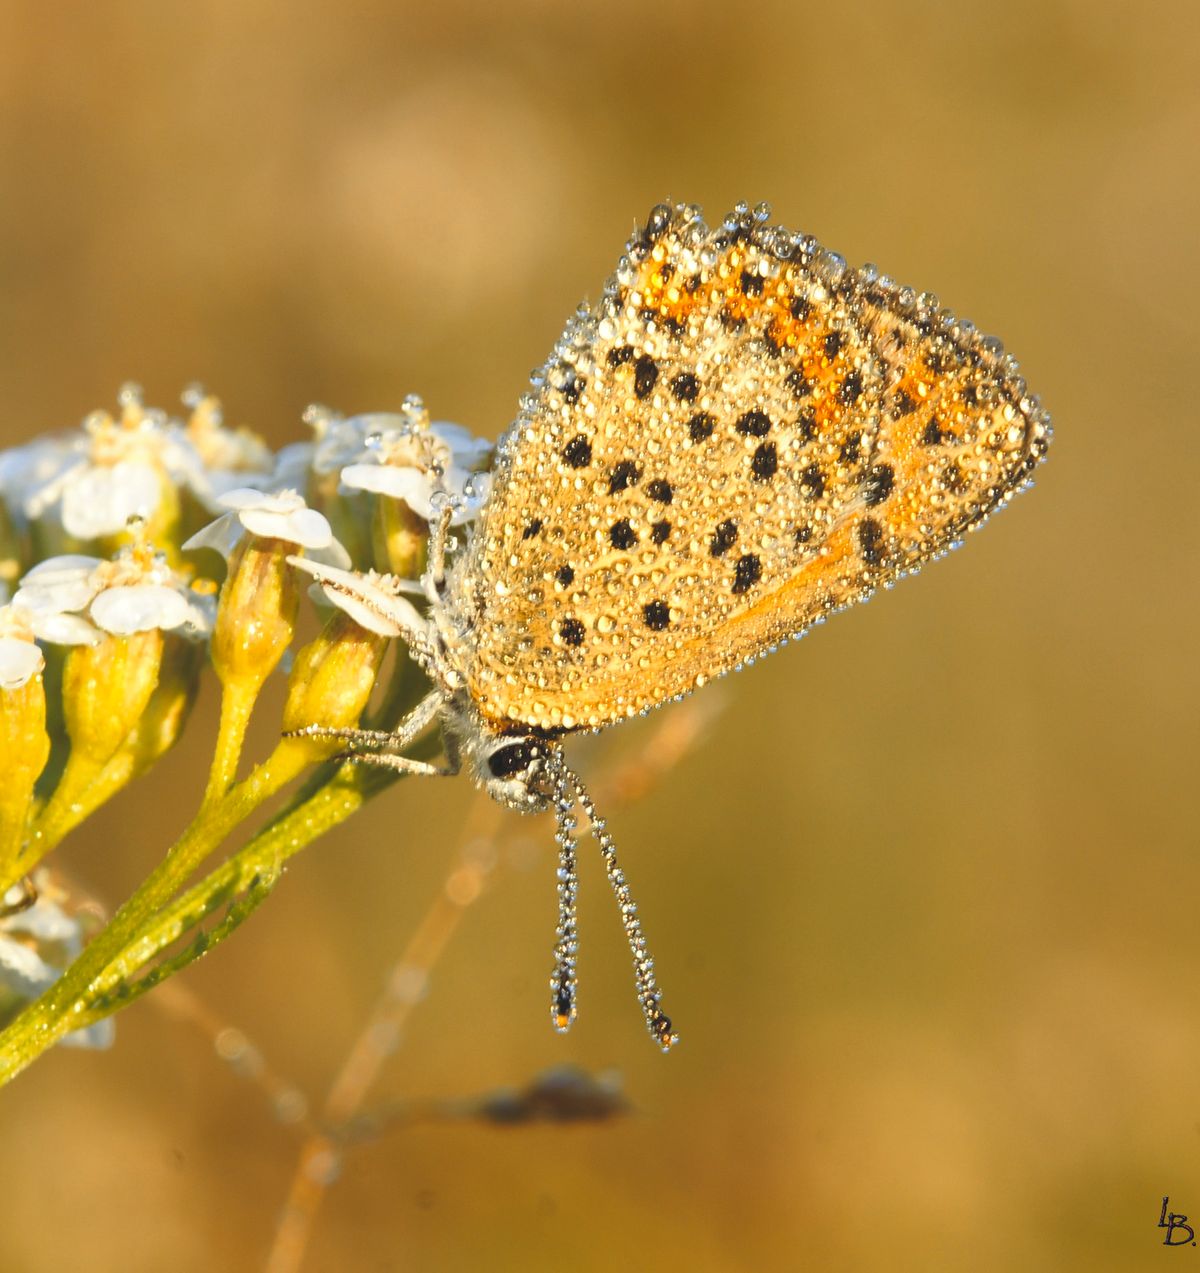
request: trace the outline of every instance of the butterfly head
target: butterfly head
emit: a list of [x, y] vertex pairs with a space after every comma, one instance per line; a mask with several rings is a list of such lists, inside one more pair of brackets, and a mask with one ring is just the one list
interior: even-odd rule
[[535, 736], [507, 735], [491, 737], [482, 742], [481, 771], [484, 785], [489, 795], [498, 802], [519, 812], [538, 813], [548, 808], [551, 796], [549, 780], [556, 752], [552, 745]]

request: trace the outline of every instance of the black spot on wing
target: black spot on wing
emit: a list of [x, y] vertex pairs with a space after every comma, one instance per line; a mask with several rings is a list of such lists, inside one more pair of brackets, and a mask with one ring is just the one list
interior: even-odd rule
[[773, 442], [764, 442], [757, 447], [751, 459], [751, 470], [755, 479], [762, 481], [768, 480], [774, 476], [778, 467], [777, 449]]
[[825, 479], [819, 466], [814, 463], [806, 467], [800, 475], [799, 484], [801, 492], [804, 496], [810, 499], [819, 499], [825, 492]]
[[865, 518], [859, 523], [857, 534], [860, 551], [864, 561], [869, 565], [877, 565], [882, 562], [884, 553], [884, 532], [879, 522], [872, 518]]
[[888, 498], [894, 487], [894, 471], [891, 465], [884, 463], [872, 466], [868, 471], [863, 486], [865, 500], [868, 506], [875, 506], [880, 504]]
[[735, 565], [732, 591], [736, 594], [744, 594], [756, 583], [760, 580], [762, 571], [760, 558], [754, 554], [746, 554], [739, 558]]
[[559, 629], [560, 636], [567, 645], [577, 647], [582, 644], [585, 636], [585, 628], [582, 622], [576, 618], [571, 617], [562, 620]]
[[580, 433], [571, 438], [563, 448], [562, 456], [567, 465], [574, 468], [581, 468], [590, 463], [592, 455], [592, 449], [590, 441], [584, 434]]
[[634, 389], [637, 399], [644, 399], [650, 395], [656, 385], [659, 374], [658, 367], [653, 358], [644, 354], [637, 359], [635, 366]]
[[614, 548], [622, 550], [629, 550], [637, 541], [637, 536], [628, 519], [620, 519], [609, 528], [609, 538]]
[[944, 429], [935, 417], [930, 419], [922, 435], [922, 443], [927, 446], [937, 446], [953, 440], [955, 436], [952, 432]]
[[656, 600], [643, 605], [643, 618], [647, 627], [655, 631], [662, 631], [669, 625], [670, 619], [669, 607], [662, 600]]
[[613, 469], [609, 482], [609, 493], [614, 494], [618, 493], [637, 483], [640, 478], [642, 470], [636, 462], [626, 460], [619, 463]]
[[765, 413], [759, 410], [752, 410], [743, 414], [737, 421], [735, 426], [736, 430], [746, 436], [764, 437], [771, 429], [771, 420]]
[[586, 382], [572, 369], [566, 373], [561, 389], [564, 399], [570, 404], [575, 404], [579, 399], [583, 390], [586, 386]]
[[715, 529], [710, 540], [710, 554], [715, 557], [723, 555], [736, 542], [738, 535], [737, 523], [731, 519], [725, 519]]
[[840, 401], [845, 405], [851, 405], [858, 400], [864, 390], [862, 373], [858, 371], [852, 371], [844, 379], [839, 392]]

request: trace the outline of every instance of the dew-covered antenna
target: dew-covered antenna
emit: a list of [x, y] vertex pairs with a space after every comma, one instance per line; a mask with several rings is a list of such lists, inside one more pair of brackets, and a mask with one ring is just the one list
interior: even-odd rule
[[555, 953], [555, 969], [551, 981], [553, 1019], [556, 1030], [568, 1030], [576, 1015], [576, 963], [578, 948], [577, 909], [577, 853], [575, 803], [582, 807], [603, 856], [606, 874], [614, 894], [633, 960], [637, 993], [648, 1030], [664, 1052], [679, 1041], [671, 1020], [661, 1008], [661, 994], [654, 975], [654, 966], [641, 925], [637, 906], [616, 856], [616, 846], [581, 779], [568, 766], [557, 748], [547, 758], [559, 853], [558, 872], [559, 915]]

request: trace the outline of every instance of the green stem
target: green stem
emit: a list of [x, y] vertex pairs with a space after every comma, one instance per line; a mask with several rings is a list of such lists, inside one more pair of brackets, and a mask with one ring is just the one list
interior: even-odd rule
[[204, 806], [208, 806], [225, 796], [234, 783], [250, 717], [261, 686], [260, 680], [241, 677], [228, 680], [223, 687], [219, 728], [207, 787], [204, 797]]
[[61, 778], [50, 798], [42, 810], [33, 828], [33, 833], [23, 855], [22, 869], [29, 870], [42, 857], [60, 842], [70, 828], [95, 809], [95, 803], [90, 800], [91, 790], [105, 769], [105, 759], [98, 760], [73, 747]]
[[[246, 845], [175, 901], [159, 912], [107, 966], [94, 985], [101, 994], [111, 994], [121, 982], [128, 983], [153, 957], [207, 917], [224, 902], [254, 888], [255, 881], [274, 880], [284, 862], [315, 839], [350, 816], [372, 795], [379, 784], [352, 765], [343, 765], [331, 781], [324, 782], [316, 794], [284, 813]], [[204, 949], [211, 949], [217, 942], [209, 939]]]
[[[112, 966], [96, 983], [92, 1005], [82, 1016], [83, 1025], [90, 1025], [127, 1006], [165, 980], [197, 960], [235, 931], [269, 896], [279, 878], [278, 871], [270, 875], [253, 877], [244, 893], [232, 901], [224, 917], [210, 929], [200, 932], [188, 946], [158, 963], [135, 982], [112, 976]], [[222, 898], [210, 895], [208, 907], [195, 919], [197, 923], [222, 905]], [[138, 939], [136, 946], [141, 948], [145, 939]]]
[[12, 1079], [47, 1048], [79, 1026], [91, 1007], [96, 985], [109, 965], [121, 955], [148, 922], [183, 886], [191, 874], [246, 816], [298, 774], [308, 761], [307, 751], [285, 739], [268, 758], [224, 798], [206, 805], [173, 848], [91, 944], [41, 997], [23, 1010], [0, 1036], [0, 1086]]

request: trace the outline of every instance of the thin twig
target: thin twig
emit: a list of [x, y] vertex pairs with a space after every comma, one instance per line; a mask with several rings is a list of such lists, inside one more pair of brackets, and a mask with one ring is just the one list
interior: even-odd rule
[[150, 1001], [171, 1018], [196, 1027], [211, 1041], [218, 1056], [238, 1074], [258, 1087], [266, 1097], [276, 1117], [282, 1122], [300, 1129], [309, 1137], [318, 1133], [310, 1114], [310, 1104], [301, 1089], [271, 1066], [260, 1049], [239, 1029], [222, 1018], [180, 979], [173, 979], [158, 986]]
[[[325, 1099], [320, 1121], [325, 1128], [336, 1128], [351, 1121], [394, 1047], [411, 1012], [422, 997], [430, 974], [466, 911], [482, 893], [495, 856], [478, 852], [479, 846], [491, 847], [503, 814], [501, 807], [481, 793], [473, 804], [463, 835], [464, 847], [455, 866], [388, 976], [388, 987], [355, 1040]], [[334, 1131], [317, 1131], [302, 1146], [266, 1267], [267, 1273], [290, 1273], [301, 1265], [318, 1208], [340, 1158], [339, 1139]]]

